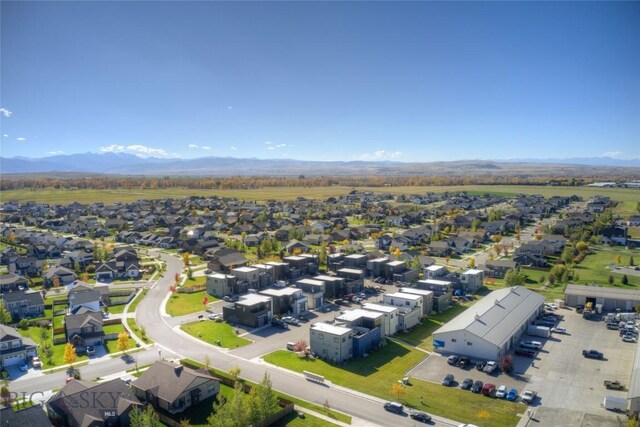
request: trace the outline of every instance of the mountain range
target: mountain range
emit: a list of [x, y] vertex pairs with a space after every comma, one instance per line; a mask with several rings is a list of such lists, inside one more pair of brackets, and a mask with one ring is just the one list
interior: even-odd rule
[[40, 158], [15, 157], [11, 158], [0, 157], [0, 169], [3, 174], [63, 173], [75, 172], [80, 173], [122, 175], [191, 176], [231, 176], [235, 175], [254, 176], [291, 176], [306, 175], [310, 176], [347, 175], [424, 175], [461, 176], [484, 175], [504, 176], [513, 175], [578, 176], [611, 175], [640, 176], [640, 159], [625, 160], [606, 158], [536, 159], [521, 159], [494, 161], [484, 160], [470, 160], [426, 162], [370, 161], [308, 161], [289, 159], [267, 159], [220, 157], [205, 157], [189, 159], [142, 157], [123, 153], [82, 153], [84, 154], [57, 155]]

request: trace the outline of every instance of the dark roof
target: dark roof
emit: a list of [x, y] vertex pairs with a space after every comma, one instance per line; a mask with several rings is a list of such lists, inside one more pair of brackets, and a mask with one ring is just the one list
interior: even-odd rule
[[172, 402], [191, 386], [196, 379], [201, 378], [214, 381], [220, 381], [216, 378], [203, 372], [194, 370], [183, 366], [164, 361], [157, 361], [150, 367], [136, 380], [132, 384], [132, 386], [143, 391], [150, 391], [159, 398], [168, 402]]
[[6, 325], [1, 325], [0, 323], [0, 341], [12, 340], [18, 338], [23, 338], [20, 334], [16, 329]]
[[68, 269], [64, 267], [58, 266], [57, 267], [53, 267], [49, 269], [45, 272], [45, 277], [48, 279], [52, 279], [54, 276], [59, 275], [59, 276], [72, 275], [75, 277], [75, 272]]
[[218, 259], [219, 263], [225, 266], [233, 266], [243, 264], [248, 262], [248, 261], [243, 254], [238, 252], [235, 252], [222, 256]]
[[4, 292], [2, 295], [2, 299], [7, 302], [28, 301], [29, 305], [43, 305], [44, 301], [40, 292], [36, 291], [14, 291], [12, 292]]
[[0, 277], [0, 286], [3, 285], [21, 284], [22, 283], [26, 284], [27, 283], [27, 279], [25, 277], [11, 273], [9, 273], [1, 276]]
[[11, 407], [0, 410], [0, 419], [3, 425], [10, 426], [48, 427], [53, 425], [40, 405], [36, 405], [25, 409], [14, 412]]
[[82, 314], [69, 315], [64, 317], [65, 326], [67, 330], [72, 329], [79, 329], [87, 324], [92, 322], [96, 322], [101, 325], [103, 324], [102, 313], [89, 311]]
[[[68, 424], [82, 426], [89, 426], [92, 422], [105, 420], [105, 411], [115, 411], [117, 416], [123, 415], [132, 405], [141, 405], [139, 401], [120, 378], [101, 383], [79, 380], [73, 380], [66, 384], [46, 403], [53, 411], [62, 416], [66, 416], [69, 420]], [[94, 396], [104, 396], [103, 399], [96, 400], [96, 404], [85, 405], [77, 404], [85, 399], [87, 394]]]
[[79, 283], [73, 288], [69, 291], [68, 296], [68, 300], [75, 305], [96, 301], [100, 301], [101, 297], [101, 293], [96, 290], [91, 288], [83, 283]]

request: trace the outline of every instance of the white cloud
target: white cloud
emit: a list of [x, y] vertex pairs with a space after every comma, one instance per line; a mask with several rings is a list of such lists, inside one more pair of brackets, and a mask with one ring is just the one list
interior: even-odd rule
[[8, 138], [10, 136], [7, 134], [3, 134], [4, 139], [5, 138]]
[[132, 145], [126, 146], [114, 144], [109, 146], [101, 147], [98, 151], [105, 153], [109, 152], [118, 153], [122, 152], [136, 155], [140, 157], [165, 157], [169, 155], [165, 150], [156, 148], [149, 147], [141, 145]]
[[284, 144], [277, 144], [276, 147], [277, 148], [289, 147], [287, 146], [289, 145], [282, 143]]
[[270, 141], [265, 141], [265, 144], [267, 145], [271, 145], [274, 144]]
[[200, 147], [199, 146], [195, 144], [190, 144], [189, 143], [188, 148], [192, 149], [196, 149]]
[[204, 150], [211, 150], [211, 147], [207, 146], [201, 146], [201, 149]]
[[361, 160], [387, 160], [396, 159], [402, 156], [402, 153], [398, 151], [394, 152], [389, 152], [385, 150], [378, 150], [371, 153], [365, 153], [358, 158]]
[[26, 138], [22, 137], [17, 137], [16, 140], [21, 142], [26, 141]]
[[228, 106], [227, 108], [228, 110], [232, 110], [234, 108], [232, 106]]
[[619, 151], [612, 151], [608, 152], [603, 153], [603, 157], [611, 158], [614, 159], [618, 159], [622, 157], [623, 153]]
[[10, 117], [13, 113], [9, 110], [5, 108], [0, 108], [0, 114], [4, 116], [5, 117]]
[[62, 151], [51, 151], [46, 153], [49, 155], [57, 155], [64, 154], [64, 152]]
[[267, 147], [268, 150], [275, 150], [276, 148], [272, 146]]
[[238, 149], [234, 146], [230, 146], [230, 150], [236, 151]]

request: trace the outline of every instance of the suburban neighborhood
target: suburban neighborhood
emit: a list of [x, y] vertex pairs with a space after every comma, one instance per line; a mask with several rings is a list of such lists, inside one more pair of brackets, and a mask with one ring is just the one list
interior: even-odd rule
[[[637, 417], [640, 406], [637, 312], [640, 308], [640, 271], [633, 258], [640, 258], [639, 216], [616, 214], [619, 203], [606, 196], [583, 197], [474, 195], [464, 192], [401, 195], [356, 191], [322, 200], [303, 198], [258, 202], [212, 196], [105, 204], [56, 204], [10, 201], [2, 203], [1, 249], [2, 369], [5, 411], [41, 407], [37, 425], [84, 425], [90, 422], [128, 426], [132, 415], [151, 411], [166, 425], [214, 423], [222, 402], [232, 398], [237, 379], [252, 366], [269, 367], [270, 380], [253, 386], [269, 394], [274, 380], [277, 390], [297, 397], [301, 381], [327, 387], [358, 401], [360, 392], [382, 402], [373, 420], [316, 390], [306, 407], [281, 394], [268, 415], [273, 422], [296, 411], [338, 423], [389, 424], [394, 413], [410, 414], [409, 420], [431, 420], [437, 424], [522, 425], [532, 420], [548, 426], [558, 413], [579, 414], [601, 425], [612, 425], [621, 413]], [[70, 407], [67, 400], [83, 394], [100, 392], [119, 396], [110, 409]], [[51, 378], [51, 386], [36, 403], [17, 399], [36, 379]], [[295, 383], [280, 378], [281, 372], [299, 375]], [[104, 374], [96, 375], [96, 368], [118, 362]], [[564, 372], [562, 381], [553, 380], [554, 372]], [[608, 381], [623, 385], [616, 388], [602, 387]], [[574, 381], [584, 383], [578, 397]]]

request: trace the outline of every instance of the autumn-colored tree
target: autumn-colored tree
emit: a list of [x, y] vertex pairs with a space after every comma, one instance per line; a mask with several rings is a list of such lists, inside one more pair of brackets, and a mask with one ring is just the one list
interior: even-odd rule
[[616, 262], [618, 265], [621, 264], [621, 255], [617, 255], [616, 260]]
[[492, 235], [491, 240], [495, 243], [500, 243], [502, 239], [502, 236], [497, 234], [493, 236]]
[[58, 276], [54, 276], [52, 279], [52, 286], [55, 288], [60, 286], [60, 277]]
[[190, 263], [190, 253], [188, 252], [184, 252], [182, 255], [182, 259], [184, 264], [188, 266]]
[[180, 280], [180, 275], [179, 273], [175, 273], [174, 277], [174, 281], [177, 282], [181, 281]]
[[468, 263], [470, 268], [474, 268], [475, 266], [475, 262], [476, 264], [475, 258], [470, 258]]
[[202, 300], [202, 305], [206, 306], [208, 303], [208, 298], [205, 294]]
[[75, 348], [72, 344], [68, 342], [65, 347], [63, 355], [63, 363], [71, 365], [77, 360], [77, 356]]
[[241, 368], [237, 365], [233, 367], [228, 371], [234, 380], [235, 381], [237, 381], [239, 376], [241, 372]]
[[299, 352], [301, 352], [305, 350], [307, 346], [307, 342], [303, 339], [299, 339], [301, 340], [296, 341], [294, 345], [294, 351]]
[[586, 242], [582, 241], [576, 243], [576, 249], [580, 252], [584, 252], [588, 250], [589, 248], [588, 244]]
[[406, 394], [406, 388], [402, 385], [398, 383], [394, 383], [391, 388], [391, 393], [396, 399], [396, 400], [400, 401], [402, 397]]
[[401, 254], [401, 251], [399, 247], [397, 248], [395, 248], [394, 252], [393, 250], [393, 255], [398, 256], [402, 255]]
[[126, 332], [122, 332], [118, 334], [117, 346], [118, 350], [123, 352], [124, 354], [130, 347], [129, 336]]
[[445, 259], [447, 265], [449, 264], [451, 257], [449, 256], [448, 255]]
[[80, 277], [82, 281], [87, 282], [89, 281], [89, 274], [87, 272], [83, 272]]

